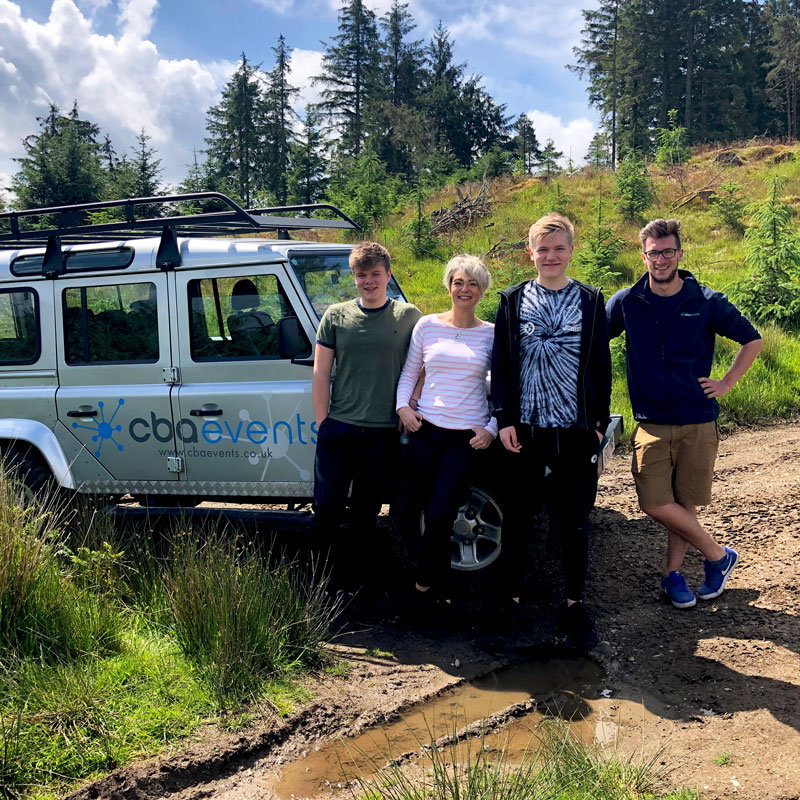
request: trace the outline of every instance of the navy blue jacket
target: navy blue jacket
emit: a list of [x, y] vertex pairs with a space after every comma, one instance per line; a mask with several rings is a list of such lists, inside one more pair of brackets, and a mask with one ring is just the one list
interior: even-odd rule
[[[605, 432], [610, 420], [611, 363], [602, 292], [593, 286], [574, 281], [579, 286], [582, 318], [578, 381], [578, 427]], [[521, 283], [500, 292], [500, 304], [496, 318], [491, 367], [491, 392], [494, 415], [500, 428], [520, 424], [519, 351], [519, 312], [522, 290], [526, 283]]]
[[743, 344], [759, 339], [760, 335], [746, 317], [721, 293], [700, 285], [690, 272], [680, 270], [679, 275], [684, 281], [687, 296], [675, 309], [668, 326], [660, 324], [651, 304], [653, 296], [649, 288], [649, 275], [645, 274], [634, 286], [619, 291], [609, 300], [606, 308], [609, 335], [612, 339], [625, 331], [626, 337], [628, 387], [635, 420], [664, 424], [697, 424], [715, 420], [720, 412], [717, 399], [707, 398], [697, 378], [710, 376], [716, 335], [721, 335]]

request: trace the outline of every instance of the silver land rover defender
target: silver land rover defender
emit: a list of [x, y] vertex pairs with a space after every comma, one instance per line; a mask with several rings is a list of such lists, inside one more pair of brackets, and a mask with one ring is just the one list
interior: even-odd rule
[[[306, 504], [312, 497], [316, 429], [311, 400], [311, 377], [316, 327], [326, 306], [356, 296], [348, 264], [349, 245], [293, 241], [288, 232], [313, 228], [358, 230], [358, 226], [337, 208], [324, 205], [245, 210], [222, 194], [206, 193], [94, 203], [0, 214], [0, 451], [35, 492], [48, 484], [79, 493], [116, 498], [131, 495], [146, 505], [190, 505], [204, 500]], [[454, 567], [474, 570], [494, 561], [499, 552], [502, 515], [489, 494], [477, 489], [454, 523]], [[155, 216], [152, 211], [214, 202], [223, 209], [178, 216]], [[392, 298], [405, 299], [393, 277], [387, 291]], [[119, 221], [91, 223], [100, 214]], [[277, 233], [278, 239], [256, 238], [263, 232]], [[310, 217], [324, 210], [330, 218]]]

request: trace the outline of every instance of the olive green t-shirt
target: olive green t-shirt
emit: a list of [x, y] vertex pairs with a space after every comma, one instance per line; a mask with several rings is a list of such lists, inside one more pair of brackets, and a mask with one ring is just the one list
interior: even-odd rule
[[357, 300], [332, 305], [324, 313], [317, 332], [317, 340], [320, 345], [334, 349], [336, 368], [332, 386], [329, 416], [337, 421], [368, 427], [387, 427], [396, 425], [395, 395], [400, 373], [407, 354], [411, 333], [421, 313], [414, 305], [390, 299], [380, 309], [362, 309]]

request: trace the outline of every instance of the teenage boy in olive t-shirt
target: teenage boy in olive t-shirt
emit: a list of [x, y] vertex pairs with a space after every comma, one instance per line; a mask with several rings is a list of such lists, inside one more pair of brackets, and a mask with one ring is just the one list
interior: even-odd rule
[[[349, 258], [359, 298], [328, 307], [319, 324], [312, 385], [312, 396], [318, 432], [315, 465], [314, 510], [312, 529], [315, 550], [330, 556], [336, 588], [356, 588], [364, 582], [371, 554], [375, 552], [375, 523], [391, 483], [391, 467], [398, 448], [397, 416], [394, 410], [396, 385], [406, 356], [412, 330], [421, 315], [416, 306], [387, 298], [387, 288], [391, 275], [389, 252], [378, 243], [366, 242], [354, 246]], [[337, 535], [351, 483], [351, 533], [345, 543]], [[337, 370], [330, 386], [334, 360]]]

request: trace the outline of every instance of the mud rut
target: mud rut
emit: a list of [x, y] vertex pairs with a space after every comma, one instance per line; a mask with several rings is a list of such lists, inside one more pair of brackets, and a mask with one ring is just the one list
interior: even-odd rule
[[[504, 728], [526, 718], [535, 722], [540, 712], [575, 716], [580, 737], [614, 743], [623, 753], [659, 754], [669, 785], [696, 787], [704, 798], [797, 799], [800, 793], [800, 424], [795, 423], [740, 433], [721, 442], [714, 501], [701, 518], [723, 543], [734, 545], [743, 557], [722, 597], [683, 612], [672, 608], [657, 593], [657, 579], [665, 545], [662, 532], [637, 510], [626, 455], [620, 455], [602, 478], [596, 513], [587, 602], [597, 619], [601, 643], [591, 655], [597, 665], [572, 661], [546, 647], [552, 640], [552, 588], [545, 576], [553, 571], [552, 552], [544, 552], [538, 565], [527, 634], [510, 643], [494, 637], [495, 587], [478, 583], [467, 591], [464, 631], [445, 639], [435, 639], [394, 619], [389, 598], [365, 597], [361, 608], [354, 606], [348, 632], [331, 646], [352, 665], [347, 679], [324, 675], [311, 682], [316, 699], [287, 719], [277, 720], [265, 708], [254, 724], [236, 735], [207, 728], [182, 750], [127, 767], [74, 793], [71, 798], [129, 798], [133, 800], [286, 797], [280, 783], [285, 765], [341, 737], [353, 737], [397, 719], [414, 707], [483, 675], [501, 674], [505, 664], [528, 665], [528, 678], [515, 682], [529, 695], [489, 714], [489, 727]], [[319, 798], [350, 795], [332, 768], [327, 786], [309, 794]], [[702, 581], [701, 557], [689, 556], [684, 570], [692, 586]], [[393, 654], [392, 658], [368, 657], [375, 649]], [[714, 763], [726, 752], [731, 764]], [[404, 759], [414, 761], [413, 748]]]

